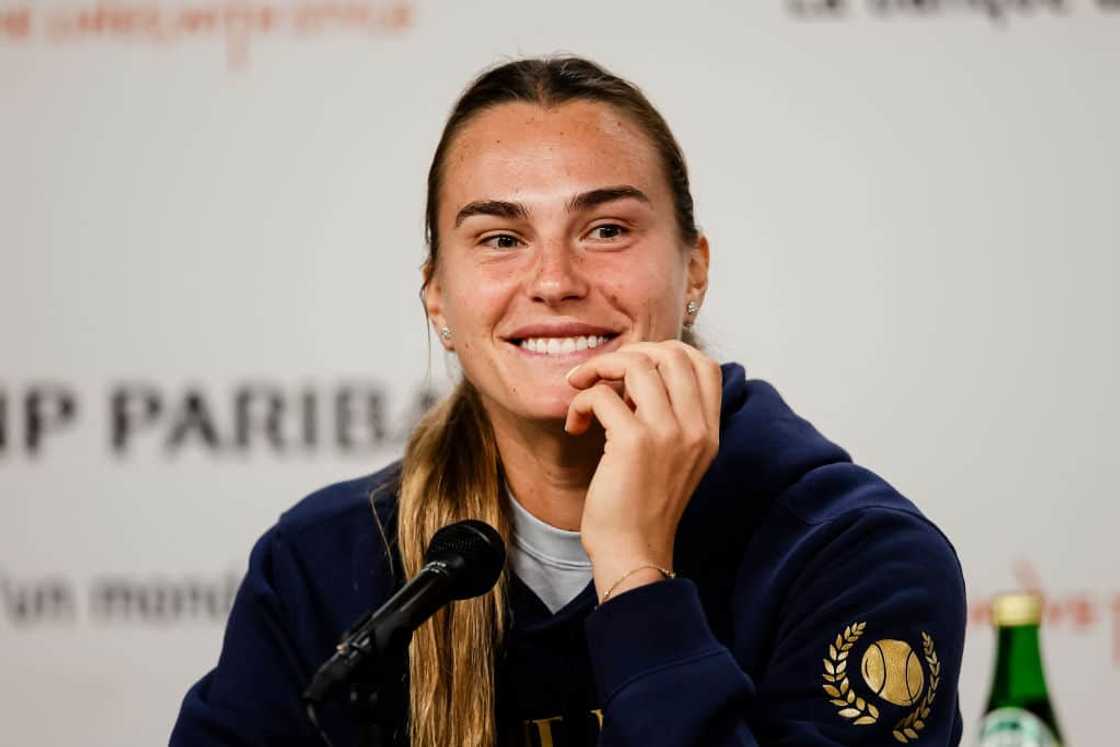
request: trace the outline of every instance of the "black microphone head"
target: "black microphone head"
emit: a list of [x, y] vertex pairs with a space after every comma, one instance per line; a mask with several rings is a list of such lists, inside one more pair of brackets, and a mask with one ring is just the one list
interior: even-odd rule
[[439, 562], [449, 565], [452, 575], [452, 599], [465, 599], [478, 596], [490, 590], [496, 582], [504, 565], [506, 554], [504, 542], [498, 532], [485, 522], [471, 519], [453, 523], [439, 529], [433, 537], [425, 554], [424, 563]]

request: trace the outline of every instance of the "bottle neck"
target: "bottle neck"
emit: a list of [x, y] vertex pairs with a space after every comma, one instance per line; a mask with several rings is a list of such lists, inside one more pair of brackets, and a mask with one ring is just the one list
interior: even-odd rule
[[1048, 700], [1048, 692], [1043, 671], [1039, 640], [1039, 625], [1022, 625], [998, 628], [997, 653], [993, 683], [989, 704], [989, 709], [1006, 705], [1017, 705], [1032, 701]]

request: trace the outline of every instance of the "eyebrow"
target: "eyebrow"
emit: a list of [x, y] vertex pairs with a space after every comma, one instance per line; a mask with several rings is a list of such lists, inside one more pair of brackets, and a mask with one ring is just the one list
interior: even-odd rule
[[[602, 204], [622, 199], [636, 199], [648, 205], [652, 204], [648, 196], [638, 188], [628, 185], [620, 185], [596, 189], [577, 194], [567, 201], [566, 208], [568, 212], [576, 212], [589, 209]], [[528, 210], [522, 203], [493, 200], [480, 200], [468, 203], [457, 213], [454, 225], [456, 229], [466, 218], [477, 215], [489, 215], [511, 219], [528, 219]]]

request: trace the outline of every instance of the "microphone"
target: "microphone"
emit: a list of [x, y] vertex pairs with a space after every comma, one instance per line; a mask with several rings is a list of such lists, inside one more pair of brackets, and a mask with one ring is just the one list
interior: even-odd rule
[[321, 666], [301, 697], [307, 705], [319, 704], [338, 686], [348, 681], [359, 668], [406, 647], [414, 630], [443, 606], [452, 601], [476, 597], [490, 590], [496, 582], [504, 565], [506, 553], [503, 540], [494, 528], [482, 521], [464, 520], [443, 527], [435, 533], [425, 554], [423, 566], [416, 576], [375, 611], [366, 614], [345, 634], [335, 653]]

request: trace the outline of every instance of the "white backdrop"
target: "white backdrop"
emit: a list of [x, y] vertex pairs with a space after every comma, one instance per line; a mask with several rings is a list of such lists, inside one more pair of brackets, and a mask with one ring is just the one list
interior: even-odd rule
[[216, 660], [227, 603], [254, 540], [290, 503], [322, 484], [369, 471], [399, 454], [401, 436], [429, 388], [447, 388], [444, 360], [434, 354], [428, 380], [426, 330], [417, 299], [425, 173], [444, 115], [471, 75], [506, 56], [567, 51], [587, 55], [642, 85], [675, 129], [691, 164], [699, 221], [712, 240], [714, 279], [698, 328], [714, 354], [773, 382], [796, 409], [916, 501], [953, 539], [965, 566], [972, 609], [961, 696], [972, 729], [986, 694], [993, 650], [983, 600], [1000, 589], [1040, 586], [1051, 600], [1044, 650], [1057, 707], [1070, 744], [1111, 744], [1120, 672], [1120, 585], [1116, 531], [1117, 250], [1120, 246], [1120, 6], [1107, 0], [816, 0], [683, 3], [479, 0], [81, 2], [0, 2], [0, 708], [8, 744], [138, 745], [165, 742], [184, 690]]

